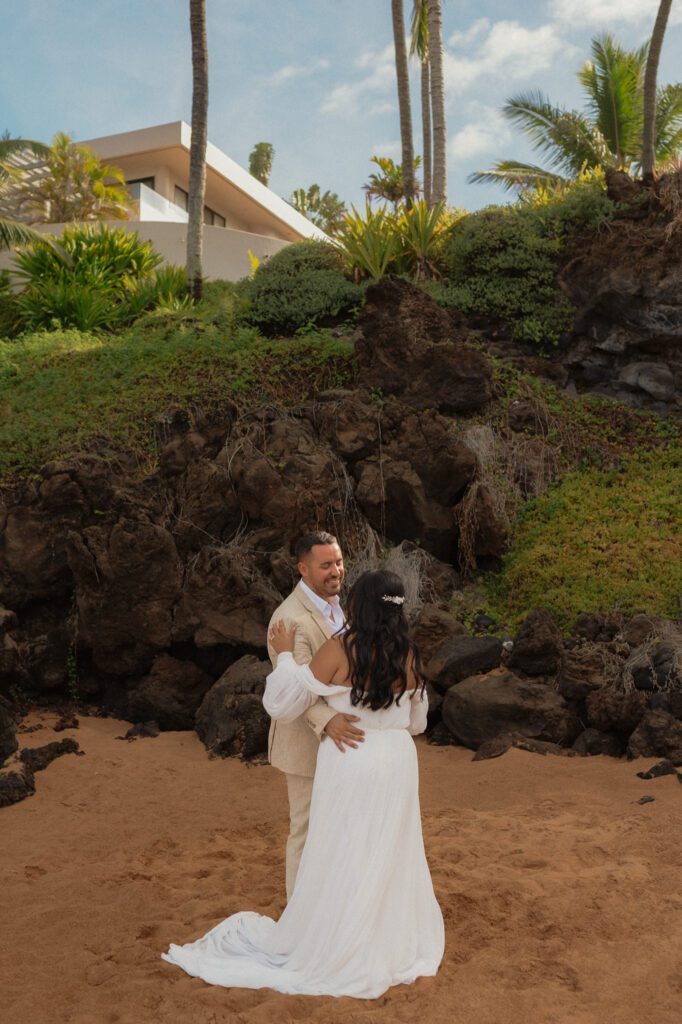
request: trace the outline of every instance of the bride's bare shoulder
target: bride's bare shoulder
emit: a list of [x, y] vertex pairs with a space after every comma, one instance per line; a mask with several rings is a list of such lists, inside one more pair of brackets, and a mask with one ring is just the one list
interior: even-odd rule
[[347, 662], [343, 645], [340, 638], [333, 637], [324, 642], [315, 654], [310, 664], [311, 670], [317, 679], [327, 684], [336, 683], [340, 674], [345, 675], [344, 668]]

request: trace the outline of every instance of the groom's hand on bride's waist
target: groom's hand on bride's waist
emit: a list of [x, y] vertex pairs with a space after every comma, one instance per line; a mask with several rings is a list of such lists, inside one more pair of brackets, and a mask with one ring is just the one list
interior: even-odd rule
[[341, 752], [345, 752], [345, 745], [352, 748], [357, 749], [358, 743], [364, 742], [364, 732], [352, 723], [360, 721], [359, 717], [343, 713], [338, 713], [329, 720], [324, 729], [325, 734], [331, 738]]

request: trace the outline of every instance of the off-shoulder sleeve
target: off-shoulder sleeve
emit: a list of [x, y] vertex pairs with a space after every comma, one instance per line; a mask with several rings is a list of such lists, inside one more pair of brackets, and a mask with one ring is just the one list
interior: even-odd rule
[[264, 707], [271, 718], [285, 722], [290, 722], [296, 719], [315, 703], [320, 696], [326, 696], [344, 690], [339, 686], [329, 686], [317, 680], [311, 671], [308, 664], [300, 665], [296, 663], [291, 652], [283, 652], [278, 656], [276, 668], [267, 676], [263, 702]]
[[308, 709], [318, 698], [305, 684], [302, 677], [306, 673], [311, 674], [308, 665], [297, 665], [291, 652], [281, 652], [277, 659], [277, 666], [267, 677], [263, 700], [264, 707], [271, 718], [285, 722], [292, 722]]
[[416, 735], [424, 732], [427, 724], [428, 702], [428, 698], [426, 692], [420, 693], [417, 689], [410, 700], [410, 720], [408, 730], [411, 735]]

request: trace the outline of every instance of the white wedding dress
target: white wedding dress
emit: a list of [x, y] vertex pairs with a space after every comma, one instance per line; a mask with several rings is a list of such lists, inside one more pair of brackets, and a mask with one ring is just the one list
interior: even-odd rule
[[412, 735], [425, 730], [427, 701], [404, 694], [399, 703], [379, 712], [351, 704], [349, 687], [324, 685], [315, 679], [307, 666], [297, 666], [289, 653], [279, 655], [277, 669], [269, 676], [263, 702], [271, 716], [287, 721], [296, 718], [322, 694], [336, 711], [359, 715], [366, 739], [356, 748], [342, 752], [327, 738], [320, 745], [314, 782], [308, 834], [292, 897], [278, 921], [249, 911], [230, 916], [197, 941], [181, 946], [172, 944], [163, 958], [209, 983], [227, 987], [268, 988], [287, 993], [376, 998], [393, 985], [412, 982], [419, 976], [436, 974], [444, 949], [443, 918], [434, 893], [423, 846], [418, 793], [418, 764]]

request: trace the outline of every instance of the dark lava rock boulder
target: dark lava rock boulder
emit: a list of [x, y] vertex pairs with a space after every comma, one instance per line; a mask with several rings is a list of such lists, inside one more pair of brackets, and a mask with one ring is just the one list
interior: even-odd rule
[[32, 773], [43, 770], [56, 758], [68, 753], [81, 754], [78, 742], [71, 738], [65, 738], [60, 741], [54, 741], [37, 748], [23, 748], [20, 755], [21, 761], [29, 768]]
[[433, 604], [425, 604], [418, 614], [411, 628], [411, 636], [418, 649], [423, 665], [427, 665], [436, 651], [447, 641], [456, 636], [468, 636], [466, 627], [448, 612]]
[[475, 637], [465, 635], [452, 637], [438, 648], [425, 669], [427, 678], [432, 681], [437, 690], [444, 692], [454, 685], [471, 676], [486, 672], [499, 666], [503, 650], [501, 641], [496, 638], [487, 636]]
[[624, 751], [624, 746], [614, 734], [605, 733], [593, 728], [583, 730], [572, 745], [572, 749], [582, 756], [608, 755], [614, 757], [620, 757]]
[[678, 630], [675, 635], [662, 639], [650, 640], [633, 649], [624, 666], [623, 675], [625, 681], [641, 691], [651, 691], [664, 690], [672, 692], [682, 692], [682, 634]]
[[649, 638], [659, 635], [664, 625], [664, 620], [658, 616], [649, 615], [642, 613], [638, 613], [623, 627], [622, 634], [623, 639], [633, 648], [639, 647]]
[[554, 689], [538, 682], [520, 679], [510, 672], [500, 670], [483, 675], [474, 676], [450, 687], [445, 696], [442, 712], [444, 723], [459, 742], [473, 750], [502, 733], [517, 732], [525, 736], [565, 746], [571, 744], [581, 730], [577, 714]]
[[0, 769], [0, 808], [16, 803], [31, 795], [35, 792], [35, 786], [33, 774], [29, 767], [20, 760], [16, 758]]
[[18, 743], [16, 739], [16, 732], [18, 723], [17, 718], [9, 702], [0, 696], [0, 767], [18, 748]]
[[182, 584], [182, 569], [172, 536], [166, 529], [143, 518], [139, 520], [124, 517], [113, 525], [87, 527], [81, 535], [71, 531], [68, 538], [69, 563], [76, 583], [76, 597], [79, 614], [79, 640], [84, 647], [90, 648], [96, 668], [115, 676], [128, 676], [148, 671], [157, 652], [170, 647], [174, 605], [178, 598]]
[[557, 680], [557, 691], [567, 699], [578, 700], [583, 699], [595, 690], [614, 683], [618, 677], [622, 663], [601, 645], [594, 643], [587, 643], [566, 651]]
[[270, 617], [281, 600], [281, 595], [258, 569], [253, 552], [236, 546], [219, 547], [207, 546], [201, 550], [188, 569], [180, 600], [175, 611], [172, 640], [180, 642], [193, 641], [199, 649], [225, 644], [258, 648], [264, 647], [267, 627]]
[[265, 680], [271, 669], [270, 662], [262, 661], [250, 655], [246, 655], [233, 664], [209, 690], [197, 711], [195, 725], [197, 733], [211, 755], [224, 757], [234, 755], [249, 757], [266, 752], [270, 720], [262, 705], [262, 696], [265, 686]]
[[196, 711], [212, 683], [212, 679], [193, 662], [180, 660], [167, 654], [160, 654], [155, 660], [149, 674], [130, 690], [127, 696], [126, 716], [131, 722], [137, 723], [155, 720], [163, 731], [194, 729]]
[[628, 740], [627, 753], [629, 758], [644, 757], [663, 757], [669, 759], [675, 765], [682, 765], [682, 723], [672, 715], [662, 710], [653, 710], [646, 713]]
[[365, 303], [359, 318], [360, 334], [354, 346], [360, 377], [369, 388], [381, 388], [384, 393], [401, 396], [405, 402], [419, 408], [435, 408], [447, 414], [473, 411], [486, 403], [491, 395], [492, 365], [483, 354], [464, 342], [465, 332], [463, 327], [419, 288], [390, 274], [367, 288]]
[[515, 668], [529, 675], [556, 675], [561, 665], [563, 650], [563, 641], [562, 636], [550, 613], [545, 608], [537, 608], [530, 612], [519, 628], [514, 643], [514, 647], [508, 662], [510, 668]]
[[590, 726], [603, 732], [617, 734], [626, 738], [636, 728], [645, 713], [647, 706], [646, 697], [640, 693], [624, 693], [610, 686], [601, 688], [588, 695], [585, 701], [588, 722]]
[[445, 561], [453, 561], [457, 534], [453, 511], [427, 498], [422, 481], [408, 460], [398, 459], [376, 454], [359, 463], [356, 468], [357, 478], [355, 497], [359, 506], [371, 525], [397, 544], [405, 538], [416, 540], [436, 557]]

